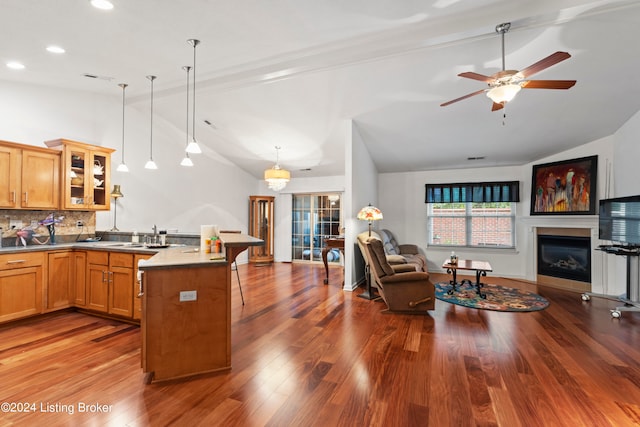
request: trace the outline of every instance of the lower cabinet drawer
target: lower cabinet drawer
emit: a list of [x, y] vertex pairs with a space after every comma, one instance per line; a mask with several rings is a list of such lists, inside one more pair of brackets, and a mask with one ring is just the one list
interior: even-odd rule
[[9, 270], [19, 268], [42, 266], [44, 263], [44, 252], [22, 252], [20, 253], [6, 254], [0, 255], [0, 271]]

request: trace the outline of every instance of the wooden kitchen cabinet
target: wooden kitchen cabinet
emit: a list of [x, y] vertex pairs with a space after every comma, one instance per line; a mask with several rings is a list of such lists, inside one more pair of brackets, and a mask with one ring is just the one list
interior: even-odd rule
[[13, 209], [58, 209], [60, 205], [60, 153], [50, 149], [29, 146], [4, 141], [0, 141], [0, 208]]
[[61, 251], [49, 252], [47, 255], [47, 279], [46, 306], [45, 311], [49, 311], [69, 307], [72, 301], [72, 292], [74, 285], [74, 278], [73, 251]]
[[42, 308], [44, 252], [31, 252], [0, 255], [0, 322], [13, 320], [41, 313]]
[[86, 309], [131, 318], [133, 317], [133, 306], [134, 258], [133, 253], [87, 251]]
[[61, 179], [63, 188], [61, 205], [64, 209], [75, 210], [110, 210], [110, 189], [111, 155], [114, 150], [110, 148], [96, 146], [80, 142], [63, 139], [58, 139], [44, 142], [49, 147], [62, 151], [63, 161], [62, 159]]

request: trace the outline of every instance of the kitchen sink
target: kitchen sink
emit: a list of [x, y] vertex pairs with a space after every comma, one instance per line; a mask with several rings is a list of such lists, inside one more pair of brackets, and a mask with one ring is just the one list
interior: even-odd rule
[[140, 243], [120, 242], [101, 242], [93, 245], [93, 246], [98, 247], [144, 247], [144, 244]]

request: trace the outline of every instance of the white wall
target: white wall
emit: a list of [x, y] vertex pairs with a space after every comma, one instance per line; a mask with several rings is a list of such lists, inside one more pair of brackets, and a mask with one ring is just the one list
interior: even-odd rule
[[[536, 280], [531, 261], [534, 257], [531, 230], [536, 226], [570, 226], [581, 221], [590, 226], [597, 222], [597, 217], [581, 218], [577, 221], [575, 216], [567, 217], [529, 216], [532, 168], [533, 164], [538, 164], [593, 155], [598, 155], [600, 168], [612, 159], [612, 138], [605, 138], [568, 151], [521, 166], [481, 168], [471, 169], [380, 174], [378, 193], [379, 207], [385, 215], [379, 226], [393, 231], [400, 243], [414, 243], [424, 250], [427, 256], [429, 269], [433, 271], [441, 271], [440, 266], [451, 250], [434, 247], [427, 247], [427, 206], [425, 202], [425, 183], [468, 182], [506, 180], [517, 180], [521, 181], [520, 194], [520, 201], [517, 205], [516, 220], [516, 250], [472, 249], [455, 249], [460, 257], [479, 257], [490, 260], [495, 275]], [[604, 192], [605, 174], [601, 172], [598, 176], [598, 195]]]
[[[640, 169], [639, 165], [640, 151], [640, 111], [633, 116], [613, 135], [614, 143], [614, 165], [613, 172], [614, 180], [613, 191], [609, 197], [619, 197], [640, 195]], [[607, 255], [608, 265], [608, 280], [611, 288], [608, 294], [619, 295], [626, 293], [627, 270], [626, 263], [626, 257], [621, 256]], [[638, 271], [638, 264], [640, 264], [640, 257], [631, 257], [630, 261], [636, 264], [635, 271]]]
[[358, 211], [369, 204], [379, 207], [378, 198], [379, 191], [378, 182], [378, 172], [372, 159], [364, 144], [362, 137], [356, 124], [350, 121], [351, 125], [350, 136], [346, 148], [346, 162], [345, 169], [347, 177], [347, 199], [350, 204], [346, 205], [344, 210], [346, 231], [345, 236], [345, 259], [347, 260], [345, 270], [345, 289], [354, 290], [359, 282], [364, 281], [364, 261], [358, 247], [356, 238], [359, 233], [368, 229], [368, 223], [357, 219]]

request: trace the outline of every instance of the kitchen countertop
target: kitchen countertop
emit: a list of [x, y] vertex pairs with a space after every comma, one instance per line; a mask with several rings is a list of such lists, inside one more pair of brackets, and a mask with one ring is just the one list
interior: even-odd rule
[[[6, 254], [27, 252], [40, 251], [49, 251], [71, 249], [98, 250], [104, 250], [124, 252], [136, 252], [150, 254], [158, 253], [158, 248], [147, 247], [143, 244], [139, 243], [120, 242], [112, 241], [97, 241], [95, 242], [80, 242], [62, 243], [38, 245], [18, 246], [5, 246], [0, 249], [0, 254]], [[183, 245], [174, 245], [181, 247], [186, 247]]]
[[260, 246], [264, 244], [264, 241], [249, 235], [232, 233], [220, 233], [220, 239], [223, 241], [226, 252], [226, 258], [222, 258], [223, 255], [211, 253], [204, 253], [200, 251], [198, 247], [188, 246], [170, 248], [160, 251], [153, 257], [140, 265], [140, 269], [144, 270], [162, 268], [189, 267], [206, 266], [214, 263], [225, 264], [234, 260], [238, 253], [250, 246]]
[[0, 248], [0, 255], [7, 254], [41, 251], [49, 251], [75, 249], [84, 250], [94, 250], [120, 252], [129, 252], [145, 254], [156, 254], [149, 259], [141, 269], [199, 266], [215, 263], [225, 264], [234, 260], [238, 253], [250, 246], [260, 246], [264, 244], [263, 240], [245, 234], [227, 233], [221, 233], [220, 237], [223, 242], [228, 255], [226, 259], [211, 253], [201, 253], [199, 247], [179, 244], [170, 244], [167, 248], [148, 247], [141, 243], [110, 241], [77, 242], [21, 246], [7, 246]]

